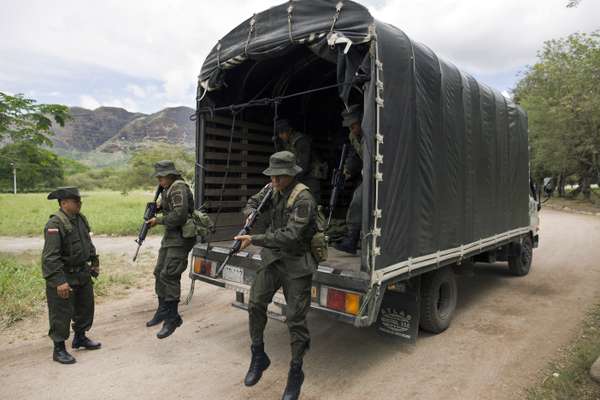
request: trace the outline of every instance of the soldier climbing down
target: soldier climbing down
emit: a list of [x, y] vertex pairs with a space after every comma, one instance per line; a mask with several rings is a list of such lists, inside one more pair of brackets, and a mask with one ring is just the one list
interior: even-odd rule
[[[312, 195], [306, 186], [295, 179], [302, 169], [297, 166], [294, 155], [286, 150], [274, 154], [270, 157], [269, 168], [262, 173], [271, 177], [271, 184], [275, 192], [263, 213], [267, 222], [266, 232], [262, 234], [236, 236], [235, 240], [242, 240], [242, 250], [251, 244], [262, 247], [261, 255], [262, 262], [251, 288], [249, 306], [249, 319], [252, 360], [244, 382], [246, 386], [253, 386], [259, 381], [263, 372], [270, 366], [270, 361], [264, 350], [263, 334], [267, 321], [267, 308], [275, 293], [282, 287], [286, 302], [286, 321], [290, 335], [292, 358], [286, 387], [283, 396], [284, 400], [298, 399], [304, 378], [304, 374], [302, 370], [303, 358], [310, 345], [310, 337], [307, 325], [306, 316], [310, 307], [311, 297], [312, 275], [318, 265], [311, 251], [311, 240], [317, 231], [316, 212], [316, 205]], [[245, 212], [248, 215], [259, 205], [266, 192], [266, 188], [249, 199]]]
[[194, 210], [193, 194], [172, 161], [164, 160], [155, 164], [155, 176], [164, 190], [161, 195], [161, 202], [159, 210], [162, 214], [147, 221], [150, 226], [164, 225], [165, 229], [154, 272], [155, 280], [155, 292], [158, 298], [158, 307], [152, 319], [145, 324], [150, 327], [165, 321], [157, 336], [160, 340], [169, 336], [184, 322], [178, 312], [178, 306], [181, 290], [180, 286], [181, 274], [187, 269], [187, 257], [195, 242], [195, 236], [185, 237], [183, 227], [190, 218]]

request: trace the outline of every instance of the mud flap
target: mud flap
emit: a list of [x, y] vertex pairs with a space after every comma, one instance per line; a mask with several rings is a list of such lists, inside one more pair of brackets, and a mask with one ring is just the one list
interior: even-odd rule
[[419, 329], [420, 309], [420, 276], [406, 281], [394, 284], [388, 285], [384, 295], [376, 324], [376, 328], [379, 332], [396, 337], [405, 342], [415, 344], [417, 339]]

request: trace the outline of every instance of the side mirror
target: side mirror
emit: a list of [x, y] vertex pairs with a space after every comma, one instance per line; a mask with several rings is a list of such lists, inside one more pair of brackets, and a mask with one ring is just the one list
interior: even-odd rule
[[553, 179], [550, 177], [545, 177], [543, 183], [543, 187], [544, 193], [546, 197], [551, 197], [555, 189]]

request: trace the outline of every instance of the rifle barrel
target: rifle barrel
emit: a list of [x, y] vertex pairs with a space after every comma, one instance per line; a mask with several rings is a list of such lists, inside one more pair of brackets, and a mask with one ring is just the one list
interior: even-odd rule
[[133, 258], [134, 263], [135, 262], [138, 256], [139, 252], [141, 248], [141, 244], [138, 244], [138, 246], [136, 250], [135, 254]]

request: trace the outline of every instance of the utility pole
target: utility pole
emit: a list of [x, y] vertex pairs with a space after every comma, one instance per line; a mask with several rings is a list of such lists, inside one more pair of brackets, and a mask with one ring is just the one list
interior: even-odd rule
[[13, 162], [10, 163], [10, 164], [13, 168], [13, 192], [16, 196], [17, 192], [17, 188], [16, 171], [16, 164]]

